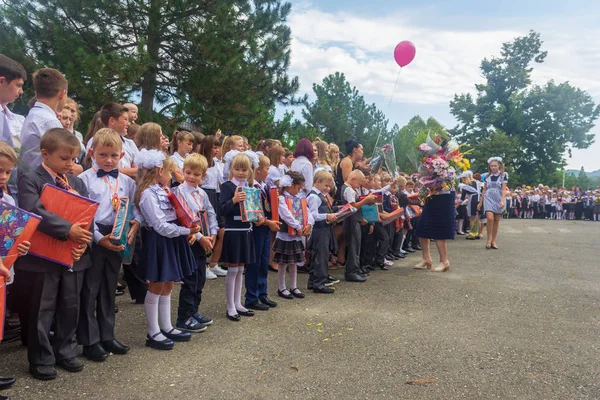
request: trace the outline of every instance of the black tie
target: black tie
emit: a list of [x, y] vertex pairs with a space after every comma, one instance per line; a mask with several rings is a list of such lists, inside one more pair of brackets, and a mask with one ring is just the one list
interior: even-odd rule
[[117, 170], [119, 169], [114, 169], [108, 172], [105, 171], [101, 169], [100, 168], [97, 172], [97, 176], [100, 178], [104, 177], [104, 176], [108, 175], [116, 179], [118, 178], [119, 171]]

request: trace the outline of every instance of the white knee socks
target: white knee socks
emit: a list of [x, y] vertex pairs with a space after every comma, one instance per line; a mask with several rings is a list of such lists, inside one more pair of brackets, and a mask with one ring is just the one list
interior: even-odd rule
[[243, 281], [244, 271], [244, 267], [239, 267], [238, 272], [236, 276], [235, 283], [234, 301], [235, 309], [239, 312], [246, 312], [249, 310], [243, 306], [241, 302], [242, 287]]
[[279, 291], [282, 291], [286, 290], [286, 269], [287, 265], [285, 264], [281, 264], [279, 265], [278, 274], [278, 287]]
[[159, 301], [160, 295], [154, 294], [149, 291], [147, 291], [144, 304], [144, 308], [147, 320], [147, 331], [150, 336], [151, 337], [157, 333], [159, 333], [154, 339], [155, 340], [161, 341], [167, 338], [161, 334], [160, 335], [159, 319]]
[[159, 323], [161, 330], [168, 333], [179, 334], [182, 332], [178, 330], [173, 328], [171, 320], [171, 296], [170, 294], [166, 296], [161, 295], [159, 301], [158, 311]]
[[290, 283], [291, 289], [297, 289], [297, 265], [294, 264], [290, 264], [289, 267]]
[[238, 269], [237, 267], [228, 267], [227, 274], [225, 280], [226, 289], [227, 305], [227, 313], [232, 316], [236, 315], [237, 313], [235, 305], [236, 277], [237, 279]]

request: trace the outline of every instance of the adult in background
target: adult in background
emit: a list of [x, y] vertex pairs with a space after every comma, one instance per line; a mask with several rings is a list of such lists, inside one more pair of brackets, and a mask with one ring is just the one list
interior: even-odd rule
[[502, 158], [498, 157], [493, 157], [488, 160], [489, 171], [486, 176], [482, 196], [478, 208], [479, 209], [483, 208], [486, 215], [487, 242], [486, 249], [498, 249], [496, 241], [501, 217], [505, 210], [506, 202], [505, 204], [506, 189], [508, 181], [508, 175], [504, 170]]
[[306, 196], [312, 190], [313, 182], [313, 176], [314, 170], [313, 163], [315, 158], [315, 154], [312, 142], [308, 138], [303, 138], [297, 143], [294, 155], [294, 160], [291, 166], [291, 170], [298, 172], [305, 177], [305, 185], [304, 192]]
[[[339, 194], [341, 188], [348, 178], [349, 174], [355, 169], [356, 165], [363, 157], [363, 146], [357, 141], [353, 139], [348, 139], [345, 142], [346, 155], [338, 164], [335, 175], [335, 183]], [[335, 198], [339, 200], [340, 194]]]

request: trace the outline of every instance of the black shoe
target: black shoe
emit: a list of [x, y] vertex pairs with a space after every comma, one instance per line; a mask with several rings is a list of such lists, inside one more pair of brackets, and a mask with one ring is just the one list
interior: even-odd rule
[[174, 341], [167, 338], [163, 340], [158, 340], [154, 339], [162, 332], [158, 332], [151, 337], [150, 335], [147, 335], [146, 346], [149, 347], [159, 350], [171, 350], [174, 346]]
[[102, 347], [107, 351], [114, 354], [123, 355], [127, 353], [130, 349], [130, 347], [121, 343], [115, 339], [110, 340], [102, 342]]
[[258, 301], [254, 303], [248, 303], [244, 306], [247, 308], [254, 310], [262, 311], [266, 311], [270, 309], [270, 307], [259, 300], [260, 301]]
[[72, 358], [64, 359], [57, 362], [56, 364], [67, 371], [70, 372], [74, 373], [82, 371], [84, 368], [84, 364], [79, 358], [75, 357]]
[[202, 315], [198, 312], [196, 312], [193, 316], [196, 321], [200, 324], [206, 327], [207, 327], [213, 324], [214, 321], [210, 318]]
[[335, 290], [331, 288], [324, 286], [322, 287], [317, 287], [313, 289], [313, 292], [316, 293], [331, 294], [335, 292]]
[[5, 330], [3, 339], [0, 342], [1, 343], [5, 344], [14, 342], [20, 339], [21, 337], [21, 329], [19, 328], [18, 330], [14, 330], [10, 331]]
[[406, 258], [406, 255], [401, 253], [394, 253], [393, 255], [398, 259], [402, 259]]
[[308, 283], [307, 286], [307, 290], [312, 290], [314, 289], [314, 285], [312, 283]]
[[239, 311], [238, 309], [237, 313], [238, 311], [239, 316], [252, 317], [255, 315], [254, 311], [250, 310], [246, 311]]
[[307, 266], [305, 265], [303, 266], [298, 266], [297, 269], [297, 273], [304, 274], [309, 274], [309, 270]]
[[280, 298], [281, 297], [287, 299], [293, 299], [294, 297], [287, 289], [283, 291], [278, 290], [278, 294]]
[[92, 361], [99, 362], [105, 361], [108, 356], [108, 353], [99, 341], [93, 345], [87, 346], [83, 346], [83, 356]]
[[240, 315], [238, 314], [233, 315], [233, 316], [226, 313], [228, 319], [235, 322], [239, 322], [241, 319]]
[[180, 333], [173, 333], [177, 329], [173, 328], [168, 332], [161, 330], [162, 334], [169, 339], [175, 342], [185, 342], [190, 341], [191, 337], [192, 337], [191, 333], [187, 332], [180, 331]]
[[324, 285], [326, 286], [330, 286], [336, 284], [340, 282], [340, 280], [330, 275], [328, 275], [327, 280]]
[[398, 257], [397, 257], [391, 253], [389, 253], [384, 257], [387, 259], [391, 261], [394, 261], [398, 259]]
[[408, 247], [404, 249], [405, 251], [409, 253], [413, 253], [417, 251], [411, 247]]
[[12, 386], [16, 381], [16, 379], [14, 378], [0, 378], [0, 390], [6, 389]]
[[370, 271], [375, 271], [376, 269], [373, 265], [369, 265], [365, 267], [363, 267], [361, 272], [364, 272], [368, 273]]
[[421, 246], [417, 244], [418, 245], [414, 245], [411, 247], [415, 250], [422, 250]]
[[359, 267], [359, 275], [361, 275], [368, 276], [370, 272], [370, 270], [369, 269], [365, 267], [361, 267], [360, 269]]
[[268, 305], [270, 308], [274, 308], [277, 307], [277, 303], [273, 301], [269, 298], [267, 297], [265, 297], [260, 299], [260, 301], [264, 304]]
[[291, 293], [294, 297], [302, 299], [303, 298], [305, 298], [305, 294], [301, 292], [298, 288], [294, 288], [290, 290]]
[[345, 280], [349, 282], [363, 282], [367, 281], [367, 279], [357, 274], [350, 274], [345, 277]]
[[386, 271], [390, 269], [384, 264], [376, 264], [376, 267], [382, 269], [380, 270], [384, 270]]
[[56, 378], [57, 374], [56, 370], [54, 366], [40, 365], [35, 366], [31, 364], [29, 369], [31, 374], [32, 374], [33, 378], [40, 380], [52, 380]]
[[126, 287], [121, 285], [117, 285], [115, 292], [115, 296], [120, 296], [125, 294], [125, 291]]
[[115, 304], [114, 310], [115, 314], [119, 312], [119, 310], [118, 305]]

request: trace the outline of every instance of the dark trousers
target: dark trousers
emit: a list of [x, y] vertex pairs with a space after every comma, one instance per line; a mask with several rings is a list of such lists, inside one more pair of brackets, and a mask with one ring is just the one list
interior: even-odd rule
[[133, 259], [131, 265], [123, 265], [123, 278], [127, 284], [128, 289], [132, 300], [134, 300], [139, 304], [144, 303], [147, 290], [147, 285], [145, 280], [141, 279], [136, 272], [141, 270], [139, 264], [142, 247], [141, 233], [138, 231], [138, 236], [136, 240]]
[[395, 222], [388, 223], [390, 224], [384, 226], [388, 235], [389, 240], [388, 241], [388, 254], [392, 253], [394, 252], [394, 248], [393, 246], [394, 242], [395, 228]]
[[311, 269], [308, 281], [308, 287], [312, 286], [314, 288], [323, 288], [328, 276], [328, 263], [330, 252], [332, 235], [331, 232], [332, 226], [325, 226], [327, 227], [313, 229], [311, 240]]
[[114, 252], [96, 244], [92, 244], [92, 267], [84, 271], [83, 284], [81, 292], [79, 325], [77, 331], [77, 338], [80, 345], [90, 346], [102, 341], [114, 340], [115, 316], [115, 291], [117, 286], [118, 276], [122, 259], [118, 252]]
[[375, 223], [373, 235], [375, 239], [377, 247], [375, 258], [375, 262], [378, 266], [384, 263], [385, 256], [386, 256], [389, 250], [389, 235], [386, 227], [385, 227], [380, 223]]
[[343, 229], [346, 242], [346, 255], [345, 276], [347, 277], [350, 275], [358, 273], [360, 265], [361, 237], [361, 226], [359, 221], [355, 220], [351, 217], [346, 218], [343, 222]]
[[374, 233], [369, 234], [371, 224], [361, 226], [361, 229], [360, 265], [363, 266], [371, 265], [375, 262], [376, 242]]
[[254, 304], [259, 300], [267, 297], [267, 280], [270, 251], [270, 242], [271, 232], [269, 228], [265, 226], [253, 227], [253, 233], [255, 252], [256, 257], [254, 263], [247, 264], [245, 271], [245, 288], [246, 286], [245, 301], [246, 305]]
[[[19, 270], [17, 274], [22, 283], [26, 282], [27, 296], [20, 297], [27, 302], [23, 306], [27, 311], [22, 316], [20, 312], [21, 323], [27, 333], [28, 360], [31, 365], [53, 365], [56, 361], [77, 357], [77, 345], [76, 334], [79, 317], [80, 295], [83, 283], [84, 271], [69, 272], [66, 268], [58, 269], [46, 272], [34, 272]], [[49, 334], [54, 321], [54, 335], [51, 342]]]
[[398, 254], [400, 253], [402, 241], [404, 237], [403, 229], [401, 228], [398, 232], [394, 232], [394, 237], [392, 246], [392, 250], [393, 254]]
[[182, 279], [183, 283], [180, 290], [177, 323], [183, 323], [189, 318], [195, 315], [198, 311], [201, 301], [202, 293], [206, 280], [206, 254], [203, 248], [196, 242], [192, 247], [192, 249], [197, 267], [191, 275], [186, 276]]

